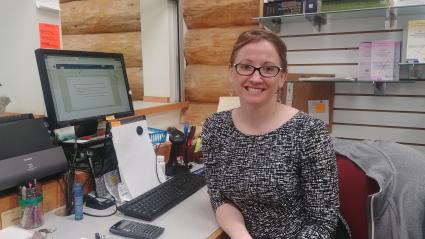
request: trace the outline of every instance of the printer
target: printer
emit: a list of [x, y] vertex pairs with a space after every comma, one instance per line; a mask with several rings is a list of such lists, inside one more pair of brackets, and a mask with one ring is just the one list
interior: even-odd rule
[[68, 162], [63, 151], [62, 147], [55, 145], [51, 139], [50, 135], [45, 123], [44, 119], [22, 119], [18, 117], [16, 119], [0, 121], [0, 191], [13, 188], [35, 178], [41, 179], [64, 172], [68, 169]]

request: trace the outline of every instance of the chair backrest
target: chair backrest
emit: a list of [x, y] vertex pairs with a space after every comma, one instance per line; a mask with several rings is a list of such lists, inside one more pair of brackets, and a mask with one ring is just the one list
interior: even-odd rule
[[379, 187], [377, 183], [366, 175], [358, 166], [345, 156], [337, 154], [337, 164], [339, 179], [340, 205], [340, 211], [342, 215], [347, 222], [350, 228], [352, 239], [368, 239], [368, 206], [367, 199], [368, 195], [372, 194], [379, 191]]

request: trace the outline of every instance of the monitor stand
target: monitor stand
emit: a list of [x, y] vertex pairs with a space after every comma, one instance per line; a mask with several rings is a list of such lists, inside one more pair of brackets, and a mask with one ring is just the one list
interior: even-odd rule
[[82, 122], [79, 124], [74, 126], [75, 128], [75, 134], [77, 138], [80, 138], [84, 136], [88, 136], [93, 135], [97, 133], [98, 125], [98, 120], [96, 119], [94, 120], [86, 121]]

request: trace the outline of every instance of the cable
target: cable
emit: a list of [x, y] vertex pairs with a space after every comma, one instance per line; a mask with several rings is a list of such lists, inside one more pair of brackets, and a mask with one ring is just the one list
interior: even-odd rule
[[161, 184], [164, 182], [161, 182], [161, 181], [158, 174], [158, 165], [157, 154], [159, 150], [161, 143], [161, 142], [157, 145], [153, 145], [154, 147], [154, 152], [155, 158], [154, 156], [155, 164], [155, 169], [156, 177], [159, 183]]
[[115, 209], [112, 213], [103, 215], [98, 215], [85, 212], [83, 212], [84, 214], [85, 215], [93, 217], [107, 217], [112, 216], [116, 213], [118, 209], [116, 208], [118, 208], [115, 198], [110, 194], [108, 194], [112, 197], [111, 198], [99, 197], [96, 196], [95, 198], [97, 199], [98, 198], [106, 200], [110, 200], [112, 199], [114, 203]]

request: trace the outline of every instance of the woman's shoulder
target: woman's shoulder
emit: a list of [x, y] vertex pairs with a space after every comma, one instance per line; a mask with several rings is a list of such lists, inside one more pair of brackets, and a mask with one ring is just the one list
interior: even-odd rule
[[317, 130], [321, 130], [325, 128], [326, 128], [325, 124], [322, 120], [315, 118], [308, 114], [302, 111], [298, 111], [293, 117], [291, 121], [294, 126], [299, 129], [308, 130], [306, 131]]
[[229, 110], [227, 111], [223, 111], [214, 113], [206, 118], [204, 125], [220, 123], [228, 122], [231, 121], [231, 111]]
[[225, 111], [214, 113], [208, 117], [206, 119], [203, 124], [203, 129], [221, 129], [230, 125], [231, 121], [232, 123], [231, 111], [229, 110], [230, 111]]

